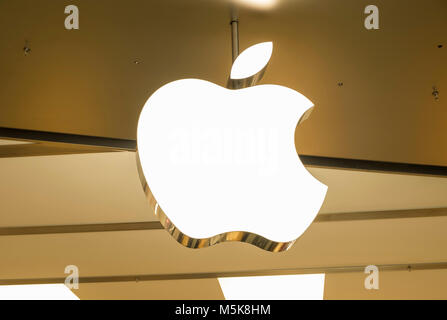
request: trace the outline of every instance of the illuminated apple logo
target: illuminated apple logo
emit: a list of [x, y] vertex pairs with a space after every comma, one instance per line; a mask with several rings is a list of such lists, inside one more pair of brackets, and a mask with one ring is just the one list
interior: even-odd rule
[[190, 248], [202, 248], [225, 241], [240, 241], [252, 244], [266, 250], [275, 252], [287, 250], [314, 220], [325, 198], [327, 187], [314, 178], [305, 168], [300, 160], [295, 148], [294, 135], [298, 121], [314, 105], [305, 96], [289, 88], [277, 85], [259, 85], [250, 87], [263, 73], [272, 53], [272, 43], [268, 42], [255, 45], [244, 51], [234, 62], [230, 79], [231, 87], [241, 89], [227, 89], [204, 80], [186, 79], [171, 82], [158, 89], [147, 101], [140, 115], [137, 134], [139, 170], [145, 192], [151, 207], [169, 233], [180, 243]]

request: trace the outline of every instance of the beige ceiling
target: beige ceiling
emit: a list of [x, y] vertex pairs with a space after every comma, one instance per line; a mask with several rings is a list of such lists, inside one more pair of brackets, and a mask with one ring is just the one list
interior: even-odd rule
[[[412, 300], [443, 300], [447, 299], [447, 293], [445, 289], [447, 282], [447, 270], [425, 270], [415, 271], [379, 271], [379, 290], [366, 290], [363, 284], [367, 275], [363, 272], [325, 274], [324, 300], [342, 300], [346, 299], [355, 300], [373, 299], [378, 300], [393, 300], [397, 299]], [[90, 299], [189, 299], [224, 299], [217, 279], [201, 279], [199, 280], [185, 280], [138, 282], [82, 284], [79, 290], [72, 290], [81, 300]]]
[[[69, 264], [79, 265], [82, 276], [96, 276], [240, 271], [308, 267], [321, 267], [377, 264], [443, 262], [447, 260], [446, 242], [447, 217], [329, 222], [314, 223], [288, 252], [273, 254], [243, 243], [225, 243], [208, 249], [194, 250], [181, 246], [163, 230], [133, 231], [68, 234], [0, 236], [0, 250], [2, 257], [0, 268], [0, 279], [63, 277], [64, 267]], [[139, 182], [135, 164], [135, 155], [130, 152], [11, 158], [0, 159], [0, 173], [2, 180], [0, 187], [0, 227], [151, 221], [157, 220], [149, 210]], [[381, 174], [356, 171], [310, 168], [314, 175], [329, 186], [329, 191], [322, 213], [447, 207], [447, 179], [443, 178], [390, 174]]]
[[[417, 218], [329, 222], [314, 223], [290, 250], [284, 253], [273, 254], [243, 243], [226, 243], [202, 250], [193, 250], [181, 246], [163, 230], [132, 231], [34, 235], [0, 236], [0, 252], [3, 260], [0, 266], [0, 280], [63, 278], [65, 266], [73, 264], [79, 267], [81, 277], [160, 275], [235, 272], [347, 266], [446, 262], [447, 257], [445, 248], [447, 244], [447, 217]], [[7, 158], [0, 159], [0, 227], [5, 227], [155, 221], [156, 217], [149, 211], [138, 177], [135, 164], [135, 154], [131, 152], [114, 152], [71, 155]], [[321, 214], [366, 211], [447, 207], [447, 178], [316, 168], [308, 169], [330, 188]], [[222, 295], [216, 279], [191, 280], [151, 281], [81, 284], [81, 288], [74, 292], [82, 299], [221, 299]], [[341, 276], [328, 274], [325, 298], [378, 298], [359, 289], [364, 278], [359, 274]], [[424, 280], [420, 277], [404, 287], [408, 294], [402, 296], [402, 286], [391, 277], [385, 278], [382, 283], [389, 286], [386, 292], [379, 292], [381, 298], [418, 297], [418, 283]], [[445, 297], [434, 282], [432, 297]], [[404, 275], [402, 281], [410, 281]]]
[[341, 266], [359, 266], [392, 264], [434, 263], [447, 261], [446, 216], [435, 218], [426, 218], [316, 223], [312, 225], [289, 251], [277, 254], [264, 251], [245, 243], [225, 243], [201, 250], [188, 249], [179, 244], [164, 230], [38, 235], [4, 236], [0, 237], [0, 251], [2, 255], [2, 262], [0, 266], [0, 280], [13, 279], [30, 279], [63, 278], [66, 265], [75, 265], [79, 267], [80, 277], [193, 274], [232, 272], [249, 272], [299, 269], [304, 268], [327, 268]]
[[[447, 165], [447, 98], [446, 72], [447, 68], [447, 2], [443, 0], [408, 1], [404, 0], [374, 1], [380, 10], [380, 30], [368, 31], [363, 27], [364, 9], [371, 2], [364, 0], [287, 0], [278, 0], [277, 5], [267, 11], [243, 7], [240, 11], [240, 48], [268, 39], [274, 41], [274, 53], [264, 81], [288, 86], [302, 92], [316, 104], [316, 109], [309, 121], [304, 122], [297, 131], [297, 149], [302, 154]], [[83, 0], [71, 1], [80, 8], [80, 30], [68, 31], [64, 28], [64, 3], [51, 0], [0, 1], [0, 125], [4, 126], [134, 139], [138, 115], [146, 99], [158, 88], [167, 82], [186, 77], [203, 78], [224, 86], [231, 66], [231, 57], [228, 1], [140, 0]], [[440, 99], [437, 103], [431, 94], [433, 84], [439, 87]], [[27, 39], [32, 53], [25, 57], [22, 51]]]
[[335, 299], [342, 300], [347, 299], [362, 300], [366, 299], [383, 300], [395, 299], [404, 300], [447, 300], [447, 293], [445, 289], [447, 284], [447, 270], [423, 270], [413, 271], [385, 271], [379, 272], [379, 290], [366, 290], [363, 285], [367, 275], [363, 272], [351, 273], [344, 273], [327, 275], [325, 281], [325, 286], [324, 299]]
[[[54, 225], [108, 223], [152, 221], [157, 220], [147, 205], [137, 172], [135, 156], [134, 152], [115, 152], [113, 153], [94, 153], [71, 155], [9, 158], [0, 159], [0, 175], [2, 179], [0, 186], [0, 227]], [[336, 213], [397, 210], [447, 207], [447, 178], [330, 169], [324, 168], [308, 168], [313, 175], [328, 186], [328, 193], [320, 213]]]
[[115, 283], [99, 283], [83, 284], [76, 290], [71, 290], [82, 300], [95, 300], [99, 299], [110, 300], [139, 300], [143, 299], [156, 300], [187, 300], [191, 299], [206, 300], [225, 299], [217, 279], [197, 279], [195, 280], [172, 280], [150, 281], [129, 282]]

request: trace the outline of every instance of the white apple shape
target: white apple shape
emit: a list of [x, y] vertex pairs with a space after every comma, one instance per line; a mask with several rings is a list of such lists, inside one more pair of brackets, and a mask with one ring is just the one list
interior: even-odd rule
[[301, 163], [295, 147], [294, 135], [298, 121], [314, 104], [302, 94], [286, 87], [268, 84], [235, 90], [230, 90], [207, 81], [196, 79], [183, 79], [166, 84], [156, 91], [147, 101], [140, 115], [137, 134], [139, 161], [147, 184], [153, 209], [160, 215], [161, 222], [179, 242], [190, 247], [204, 247], [220, 242], [234, 240], [248, 242], [270, 251], [284, 251], [311, 225], [325, 198], [327, 187], [312, 176]]

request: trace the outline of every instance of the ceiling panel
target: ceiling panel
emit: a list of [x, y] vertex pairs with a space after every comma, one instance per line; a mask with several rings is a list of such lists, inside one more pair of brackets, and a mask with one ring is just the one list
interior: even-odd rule
[[[136, 165], [135, 152], [109, 152], [68, 155], [9, 158], [0, 159], [0, 227], [111, 223], [157, 221], [146, 202], [138, 176]], [[369, 211], [381, 211], [447, 207], [447, 178], [437, 177], [369, 172], [309, 167], [310, 172], [318, 179], [330, 187], [320, 213], [339, 213]]]
[[122, 275], [126, 276], [217, 272], [242, 271], [341, 266], [365, 266], [369, 265], [447, 262], [447, 253], [445, 249], [447, 242], [447, 217], [315, 223], [314, 222], [289, 251], [278, 253], [266, 252], [246, 243], [223, 243], [206, 249], [196, 250], [184, 247], [177, 243], [165, 230], [90, 233], [58, 235], [4, 236], [0, 237], [0, 251], [2, 255], [2, 262], [0, 266], [0, 279], [18, 279], [65, 277], [64, 270], [67, 265], [78, 265], [81, 277], [113, 276]]
[[216, 299], [223, 300], [224, 296], [217, 279], [196, 279], [194, 280], [175, 280], [127, 282], [117, 283], [93, 283], [80, 285], [78, 289], [72, 291], [82, 300], [176, 300], [214, 300]]
[[366, 290], [363, 285], [367, 275], [363, 272], [334, 274], [326, 275], [325, 282], [325, 290], [324, 299], [327, 300], [447, 300], [447, 293], [445, 289], [447, 285], [447, 270], [423, 270], [415, 271], [411, 271], [379, 271], [379, 290]]
[[135, 153], [131, 152], [81, 154], [57, 156], [7, 158], [0, 159], [0, 226], [56, 225], [124, 222], [155, 221], [156, 217], [148, 213], [149, 207], [145, 201], [144, 194], [138, 176], [136, 165]]
[[[66, 265], [73, 264], [80, 266], [81, 276], [98, 276], [243, 271], [271, 269], [376, 264], [440, 262], [447, 261], [444, 248], [447, 244], [446, 230], [447, 217], [331, 222], [314, 223], [287, 253], [273, 254], [243, 243], [227, 243], [203, 250], [192, 250], [181, 246], [163, 230], [16, 236], [0, 236], [0, 250], [3, 259], [0, 268], [0, 279], [64, 277], [63, 271]], [[0, 215], [1, 227], [152, 221], [157, 219], [148, 210], [135, 167], [135, 154], [131, 152], [108, 153], [0, 159], [0, 173], [2, 180], [0, 187]], [[314, 175], [329, 186], [329, 192], [321, 213], [336, 213], [364, 211], [446, 207], [447, 178], [391, 174], [317, 168], [308, 168]]]

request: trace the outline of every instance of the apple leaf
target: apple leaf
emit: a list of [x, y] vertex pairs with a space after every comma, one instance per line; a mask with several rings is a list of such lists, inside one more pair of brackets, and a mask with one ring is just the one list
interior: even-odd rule
[[272, 42], [263, 42], [252, 46], [243, 51], [236, 59], [233, 64], [230, 77], [232, 79], [245, 79], [253, 76], [263, 70], [269, 61], [271, 57], [273, 49], [273, 45]]

